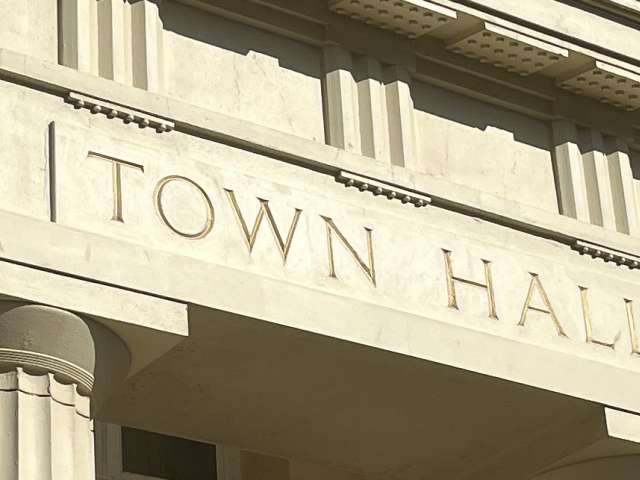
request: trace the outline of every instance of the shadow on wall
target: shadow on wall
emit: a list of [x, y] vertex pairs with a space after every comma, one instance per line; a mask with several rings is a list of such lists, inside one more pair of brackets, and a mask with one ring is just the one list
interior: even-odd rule
[[[177, 2], [164, 2], [161, 13], [165, 31], [165, 51], [168, 61], [168, 93], [185, 101], [228, 115], [319, 142], [325, 143], [325, 109], [322, 93], [325, 63], [321, 49], [184, 5]], [[549, 124], [502, 108], [414, 80], [411, 89], [413, 97], [417, 161], [410, 168], [463, 185], [554, 212], [558, 211], [552, 159], [552, 137]], [[377, 70], [364, 67], [358, 56], [353, 56], [346, 65], [336, 64], [329, 66], [331, 70], [340, 69], [351, 71], [356, 82], [372, 77]]]
[[168, 94], [182, 100], [229, 116], [246, 120], [277, 130], [322, 143], [325, 139], [323, 117], [321, 78], [322, 65], [320, 49], [272, 33], [174, 2], [163, 2], [161, 12], [164, 28], [164, 43]]
[[[575, 433], [573, 427], [601, 412], [597, 406], [577, 399], [371, 347], [245, 317], [192, 306], [190, 310], [190, 337], [138, 375], [129, 379], [107, 417], [124, 424], [186, 438], [235, 445], [243, 449], [335, 465], [384, 478], [410, 479], [427, 478], [463, 478], [463, 473], [498, 466], [508, 458], [526, 450], [530, 439], [552, 435], [556, 439], [545, 454], [558, 454], [558, 449], [570, 451], [591, 440]], [[345, 312], [345, 320], [352, 320], [353, 313]], [[495, 478], [490, 473], [476, 478]]]
[[173, 2], [167, 2], [162, 5], [161, 13], [164, 29], [193, 40], [246, 56], [251, 52], [256, 52], [274, 59], [280, 67], [308, 76], [320, 79], [322, 75], [322, 68], [319, 53], [316, 49], [272, 33], [211, 14], [205, 13], [192, 7]]
[[551, 131], [546, 123], [516, 112], [436, 87], [423, 83], [414, 88], [414, 104], [418, 114], [423, 113], [453, 122], [484, 131], [491, 128], [510, 133], [513, 139], [517, 142], [549, 152], [552, 148]]
[[508, 199], [557, 213], [558, 207], [554, 174], [552, 126], [547, 122], [425, 83], [414, 82], [412, 89], [415, 113], [417, 149], [421, 162], [420, 166], [425, 173]]
[[630, 161], [634, 180], [640, 181], [640, 150], [630, 150]]

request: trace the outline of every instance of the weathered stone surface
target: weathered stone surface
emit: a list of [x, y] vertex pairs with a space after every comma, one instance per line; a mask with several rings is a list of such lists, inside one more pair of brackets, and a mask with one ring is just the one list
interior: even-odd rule
[[[9, 0], [0, 10], [7, 26], [0, 32], [0, 300], [11, 307], [0, 319], [0, 429], [10, 432], [0, 443], [0, 478], [92, 478], [91, 424], [94, 414], [111, 425], [99, 428], [98, 476], [105, 480], [152, 473], [125, 471], [120, 424], [220, 445], [216, 470], [224, 480], [323, 478], [478, 479], [627, 477], [637, 466], [640, 356], [639, 201], [638, 33], [630, 26], [639, 13], [625, 1], [433, 1], [285, 1], [69, 0], [22, 3]], [[98, 329], [111, 338], [111, 358], [100, 354]], [[100, 361], [119, 372], [97, 380], [93, 383]], [[25, 461], [24, 449], [40, 452]]]

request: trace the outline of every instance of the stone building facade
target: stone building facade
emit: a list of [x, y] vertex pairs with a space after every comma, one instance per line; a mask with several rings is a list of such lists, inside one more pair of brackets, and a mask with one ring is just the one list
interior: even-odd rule
[[0, 0], [0, 480], [546, 480], [637, 479], [640, 471], [640, 1], [623, 0]]

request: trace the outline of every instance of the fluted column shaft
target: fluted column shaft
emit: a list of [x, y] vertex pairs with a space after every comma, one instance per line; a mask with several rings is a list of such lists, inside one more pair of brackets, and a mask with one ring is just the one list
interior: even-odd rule
[[0, 478], [8, 480], [49, 480], [94, 479], [93, 462], [94, 454], [92, 421], [90, 415], [90, 399], [78, 392], [77, 385], [60, 383], [52, 373], [32, 375], [19, 366], [14, 369], [0, 374], [0, 429], [2, 436], [0, 443]]
[[84, 319], [72, 313], [49, 307], [29, 305], [10, 305], [0, 302], [0, 480], [95, 480], [95, 463], [93, 421], [95, 406], [104, 396], [105, 386], [123, 378], [129, 365], [129, 352], [121, 339], [105, 327], [90, 319]]

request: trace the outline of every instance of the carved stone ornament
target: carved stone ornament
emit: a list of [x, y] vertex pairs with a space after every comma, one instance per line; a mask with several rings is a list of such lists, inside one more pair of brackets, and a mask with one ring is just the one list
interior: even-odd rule
[[169, 132], [175, 128], [175, 124], [171, 121], [142, 112], [123, 106], [110, 103], [103, 100], [74, 92], [70, 92], [65, 99], [66, 102], [71, 104], [77, 109], [85, 108], [96, 114], [102, 114], [112, 119], [119, 118], [125, 123], [135, 123], [141, 128], [154, 128], [158, 133]]
[[635, 269], [640, 268], [640, 257], [627, 253], [608, 248], [600, 245], [594, 244], [580, 240], [576, 240], [572, 247], [575, 250], [584, 255], [588, 255], [594, 258], [599, 258], [607, 262], [611, 262], [621, 266], [626, 266], [630, 269]]
[[336, 181], [343, 184], [347, 187], [353, 187], [363, 192], [369, 192], [376, 196], [383, 196], [391, 200], [397, 200], [404, 204], [410, 204], [416, 207], [425, 207], [431, 203], [431, 198], [417, 193], [411, 192], [387, 183], [348, 172], [344, 171], [340, 171], [336, 177]]

